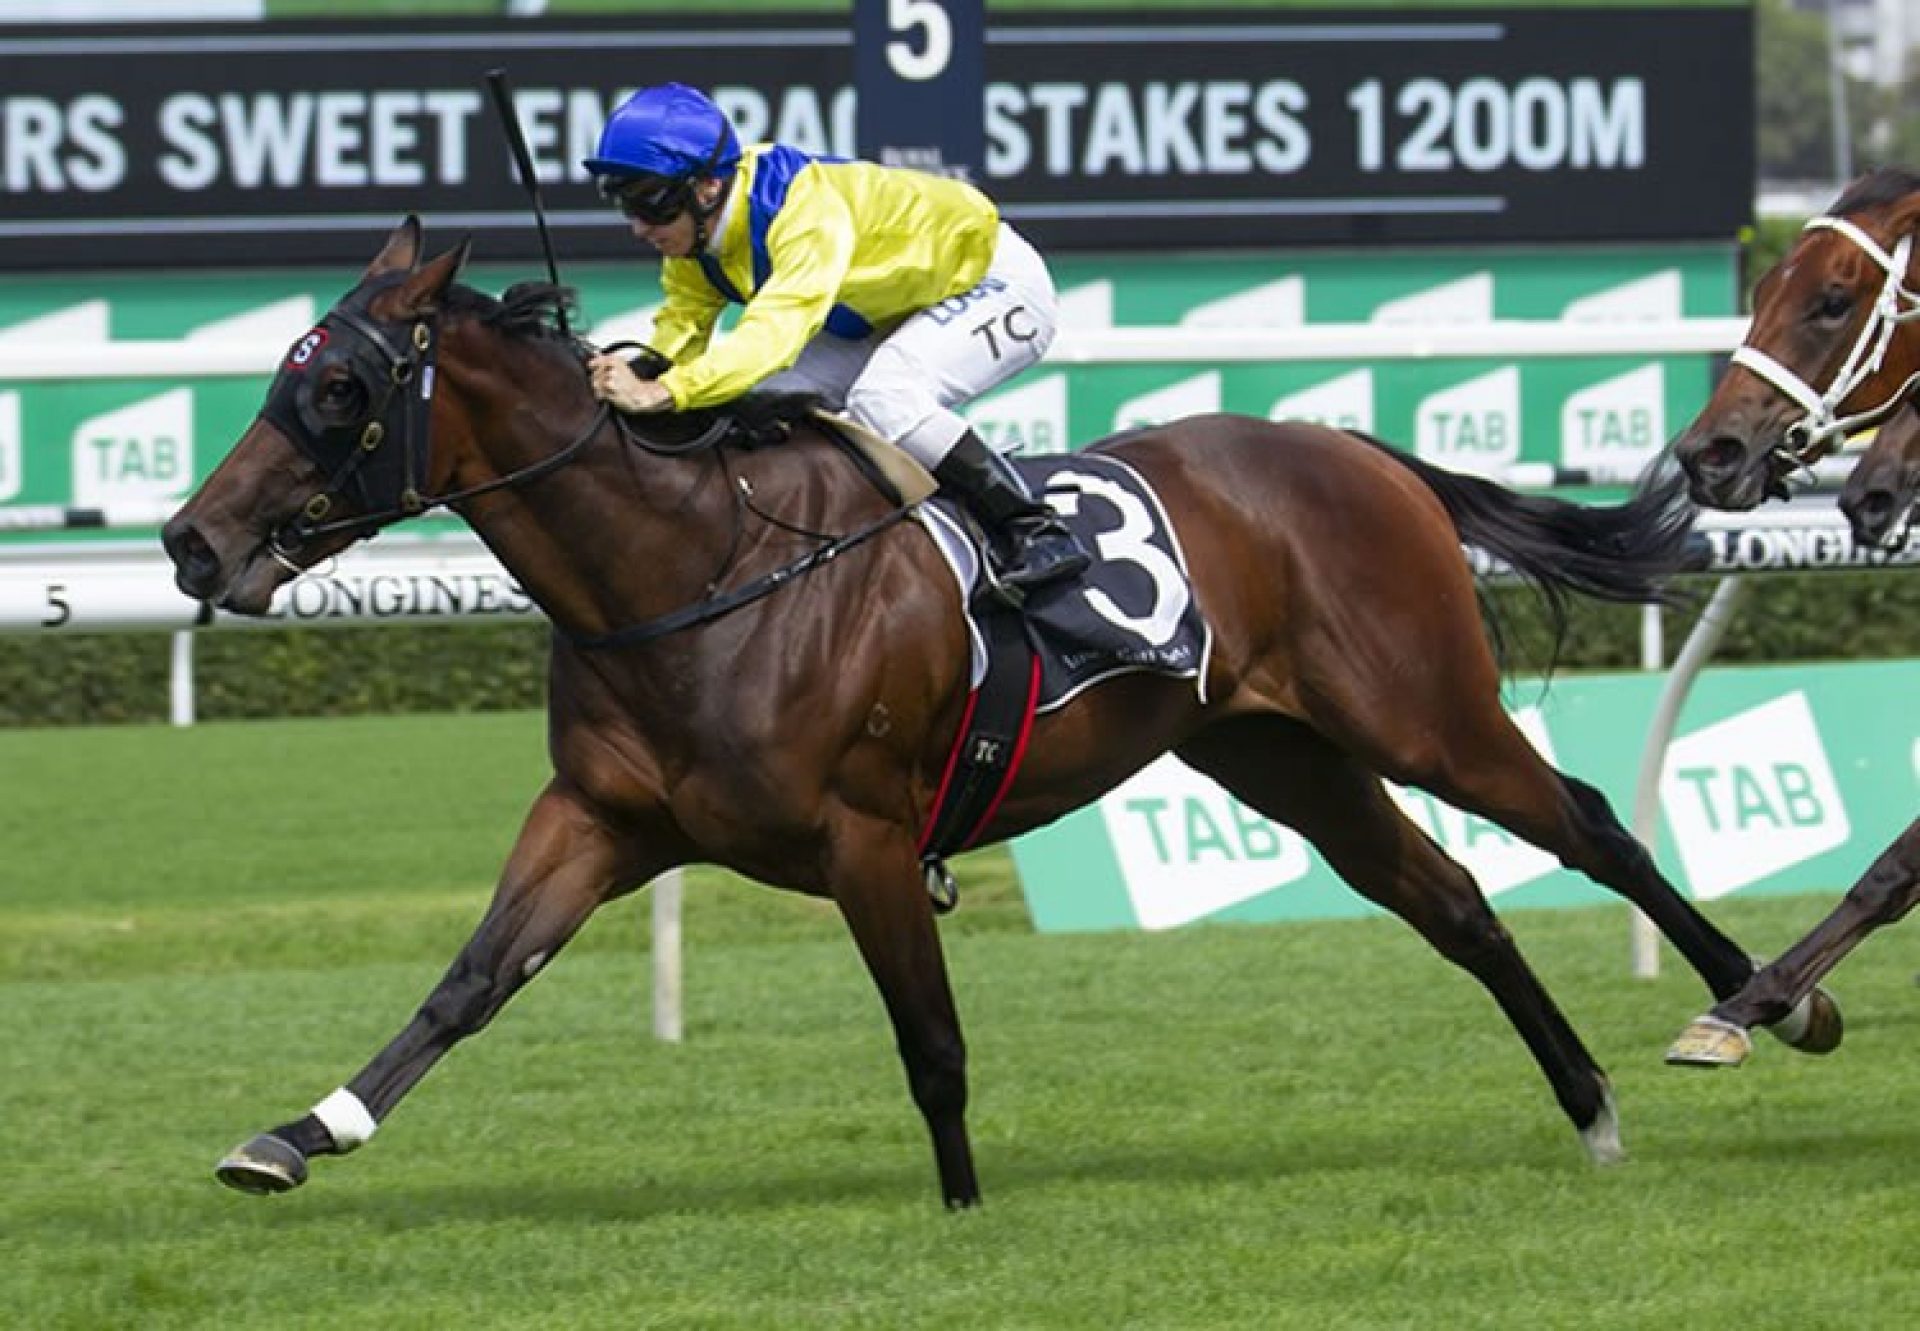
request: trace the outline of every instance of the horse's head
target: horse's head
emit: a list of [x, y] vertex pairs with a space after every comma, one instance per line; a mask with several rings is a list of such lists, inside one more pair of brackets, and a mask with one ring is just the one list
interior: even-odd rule
[[1920, 297], [1907, 285], [1916, 229], [1920, 227], [1920, 177], [1900, 171], [1879, 171], [1861, 179], [1838, 200], [1832, 213], [1812, 219], [1789, 253], [1756, 285], [1751, 329], [1709, 401], [1674, 446], [1697, 502], [1722, 509], [1750, 509], [1769, 496], [1786, 497], [1785, 476], [1836, 449], [1848, 436], [1875, 423], [1897, 408], [1920, 368], [1920, 341], [1907, 326], [1920, 314]]
[[427, 494], [442, 481], [429, 448], [440, 304], [466, 256], [466, 243], [424, 264], [419, 220], [410, 216], [393, 232], [358, 284], [289, 349], [268, 391], [261, 412], [211, 476], [164, 527], [161, 537], [183, 593], [247, 615], [265, 613], [276, 586], [387, 523], [419, 511]]
[[1872, 443], [1849, 474], [1838, 504], [1852, 526], [1855, 542], [1862, 547], [1904, 546], [1916, 496], [1920, 491], [1920, 410], [1910, 403], [1881, 428]]

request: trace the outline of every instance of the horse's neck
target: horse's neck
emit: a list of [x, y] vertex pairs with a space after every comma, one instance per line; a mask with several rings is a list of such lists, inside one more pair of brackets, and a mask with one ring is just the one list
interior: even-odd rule
[[[468, 523], [564, 634], [589, 639], [626, 629], [710, 598], [716, 579], [735, 581], [764, 570], [765, 557], [754, 547], [769, 536], [765, 523], [744, 519], [736, 469], [710, 450], [683, 457], [659, 456], [628, 442], [609, 419], [571, 462], [527, 485], [502, 487], [467, 507]], [[571, 442], [592, 417], [594, 405], [571, 379], [513, 385], [503, 401], [474, 400], [469, 405], [474, 454], [458, 483], [499, 479], [552, 457]], [[753, 456], [738, 469], [765, 479], [769, 501], [802, 523], [819, 518], [817, 488], [796, 480], [796, 460]], [[537, 413], [514, 409], [531, 395], [536, 400], [579, 404]]]

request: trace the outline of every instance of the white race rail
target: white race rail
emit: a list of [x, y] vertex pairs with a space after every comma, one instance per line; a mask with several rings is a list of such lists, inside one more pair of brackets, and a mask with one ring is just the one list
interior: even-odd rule
[[[1278, 361], [1475, 359], [1504, 357], [1639, 356], [1728, 353], [1741, 342], [1748, 322], [1742, 317], [1608, 322], [1505, 320], [1440, 325], [1318, 324], [1284, 328], [1154, 327], [1061, 330], [1046, 359], [1055, 364], [1168, 363], [1257, 363]], [[0, 381], [67, 380], [258, 376], [272, 374], [285, 349], [248, 341], [209, 340], [177, 342], [129, 341], [16, 346], [0, 344]]]

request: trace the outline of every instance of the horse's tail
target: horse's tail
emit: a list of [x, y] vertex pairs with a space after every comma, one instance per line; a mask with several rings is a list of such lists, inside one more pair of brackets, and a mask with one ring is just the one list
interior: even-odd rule
[[1627, 502], [1602, 506], [1579, 505], [1548, 496], [1522, 495], [1481, 477], [1448, 471], [1370, 437], [1360, 436], [1420, 478], [1447, 510], [1463, 543], [1491, 555], [1540, 594], [1549, 612], [1555, 646], [1564, 638], [1572, 594], [1631, 604], [1681, 604], [1685, 599], [1671, 584], [1676, 576], [1703, 568], [1706, 548], [1693, 531], [1697, 510], [1688, 498], [1684, 473], [1665, 456], [1644, 474]]

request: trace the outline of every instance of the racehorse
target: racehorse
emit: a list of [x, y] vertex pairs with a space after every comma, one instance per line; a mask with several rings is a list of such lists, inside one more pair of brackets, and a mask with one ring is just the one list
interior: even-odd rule
[[[497, 300], [456, 283], [466, 243], [423, 263], [418, 219], [406, 218], [356, 284], [287, 355], [258, 418], [162, 533], [182, 591], [239, 613], [264, 613], [277, 586], [374, 530], [435, 506], [456, 510], [552, 619], [548, 740], [554, 772], [530, 811], [482, 922], [408, 1025], [356, 1075], [303, 1117], [251, 1138], [219, 1164], [220, 1180], [245, 1191], [283, 1191], [305, 1181], [310, 1158], [356, 1148], [455, 1042], [480, 1030], [600, 907], [674, 866], [701, 860], [836, 903], [883, 999], [950, 1207], [980, 1198], [967, 1132], [965, 1049], [916, 846], [969, 695], [961, 600], [936, 551], [809, 423], [776, 446], [743, 450], [690, 422], [660, 424], [677, 442], [626, 431], [590, 393], [579, 343], [552, 328], [564, 291], [526, 283]], [[1215, 632], [1203, 702], [1191, 682], [1134, 673], [1099, 686], [1038, 720], [1016, 782], [993, 816], [982, 843], [1007, 839], [1089, 802], [1168, 748], [1261, 813], [1300, 830], [1357, 891], [1395, 913], [1484, 985], [1524, 1040], [1593, 1159], [1621, 1154], [1609, 1082], [1463, 871], [1400, 812], [1381, 779], [1419, 786], [1546, 849], [1647, 912], [1719, 998], [1746, 982], [1753, 962], [1669, 885], [1594, 789], [1549, 767], [1499, 706], [1500, 675], [1461, 542], [1472, 542], [1561, 598], [1570, 592], [1645, 601], [1690, 558], [1678, 478], [1606, 509], [1518, 495], [1335, 429], [1215, 415], [1134, 433], [1099, 447], [1151, 480], [1182, 537], [1196, 595]], [[1838, 1034], [1838, 1011], [1820, 994], [1779, 1025], [1782, 1037], [1816, 1050]]]
[[[1913, 251], [1920, 226], [1920, 175], [1890, 168], [1868, 174], [1846, 189], [1828, 214], [1812, 219], [1788, 254], [1756, 284], [1750, 330], [1707, 404], [1674, 444], [1695, 501], [1730, 510], [1750, 509], [1769, 496], [1786, 497], [1786, 478], [1871, 426], [1886, 422], [1846, 482], [1840, 502], [1861, 545], [1881, 545], [1904, 519], [1913, 497], [1915, 442], [1920, 430], [1910, 398], [1920, 381], [1920, 340], [1912, 325], [1920, 315], [1920, 295], [1913, 287]], [[1748, 1031], [1793, 1009], [1868, 933], [1905, 915], [1920, 898], [1920, 823], [1917, 819], [1884, 850], [1826, 918], [1752, 978], [1737, 995], [1721, 1001], [1682, 1030], [1667, 1052], [1668, 1062], [1692, 1066], [1739, 1066], [1752, 1052]]]
[[1890, 417], [1920, 381], [1920, 341], [1906, 331], [1920, 313], [1920, 294], [1908, 287], [1916, 232], [1920, 230], [1920, 176], [1890, 168], [1864, 176], [1843, 193], [1829, 213], [1810, 220], [1789, 253], [1755, 285], [1750, 329], [1706, 405], [1674, 443], [1674, 454], [1689, 478], [1691, 496], [1699, 504], [1735, 512], [1754, 508], [1766, 497], [1787, 498], [1786, 478], [1839, 447], [1847, 438]]
[[1920, 412], [1910, 400], [1907, 409], [1898, 412], [1878, 430], [1868, 447], [1850, 470], [1838, 501], [1851, 526], [1856, 544], [1863, 548], [1904, 549], [1910, 534], [1916, 494], [1920, 492]]

